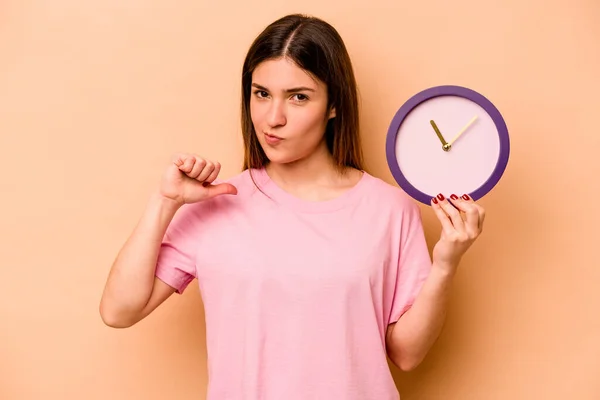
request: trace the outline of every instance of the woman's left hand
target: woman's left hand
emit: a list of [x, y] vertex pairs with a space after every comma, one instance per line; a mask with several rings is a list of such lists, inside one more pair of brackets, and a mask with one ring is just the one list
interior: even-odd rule
[[[444, 198], [441, 194], [431, 200], [431, 205], [442, 226], [441, 238], [435, 246], [433, 250], [433, 266], [442, 268], [447, 272], [453, 273], [458, 265], [462, 257], [482, 232], [485, 215], [485, 210], [481, 206], [477, 204], [467, 195], [460, 197], [452, 195], [450, 199]], [[449, 202], [453, 203], [455, 207]]]

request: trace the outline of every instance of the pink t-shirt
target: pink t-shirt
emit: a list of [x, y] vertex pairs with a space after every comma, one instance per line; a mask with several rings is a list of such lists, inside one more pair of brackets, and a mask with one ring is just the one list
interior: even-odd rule
[[238, 195], [222, 195], [211, 200], [182, 207], [168, 228], [160, 251], [156, 275], [180, 293], [197, 277], [205, 309], [209, 377], [208, 400], [395, 400], [399, 398], [387, 361], [385, 335], [388, 324], [395, 322], [410, 307], [430, 270], [431, 262], [422, 227], [419, 208], [403, 191], [367, 173], [353, 188], [333, 200], [320, 202], [304, 201], [284, 191], [262, 169], [243, 172], [227, 181], [237, 187]]

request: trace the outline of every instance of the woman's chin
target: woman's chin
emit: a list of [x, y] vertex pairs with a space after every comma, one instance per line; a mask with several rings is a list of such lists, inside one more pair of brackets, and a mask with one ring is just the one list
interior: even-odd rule
[[298, 155], [286, 153], [279, 152], [267, 151], [265, 153], [268, 159], [270, 164], [276, 164], [281, 165], [290, 164], [298, 161], [302, 159], [302, 157]]

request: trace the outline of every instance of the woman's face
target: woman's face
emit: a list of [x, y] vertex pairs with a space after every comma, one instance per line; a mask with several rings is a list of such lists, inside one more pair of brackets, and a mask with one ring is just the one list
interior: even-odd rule
[[250, 108], [251, 117], [257, 137], [265, 153], [272, 163], [290, 163], [307, 157], [326, 146], [324, 139], [324, 134], [328, 120], [335, 116], [335, 110], [327, 111], [327, 87], [321, 82], [313, 78], [287, 58], [264, 61], [255, 70], [252, 77]]

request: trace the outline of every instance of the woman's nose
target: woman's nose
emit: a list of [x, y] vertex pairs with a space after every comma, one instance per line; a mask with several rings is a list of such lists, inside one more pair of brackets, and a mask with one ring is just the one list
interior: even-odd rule
[[285, 105], [281, 102], [277, 101], [273, 101], [269, 110], [267, 123], [272, 127], [281, 126], [286, 124]]

